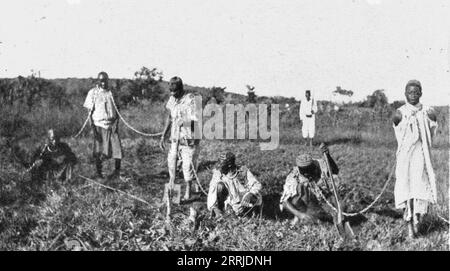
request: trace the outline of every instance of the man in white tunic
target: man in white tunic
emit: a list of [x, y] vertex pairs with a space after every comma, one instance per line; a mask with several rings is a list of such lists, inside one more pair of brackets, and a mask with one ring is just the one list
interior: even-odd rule
[[[312, 141], [315, 135], [315, 115], [317, 111], [317, 104], [315, 99], [311, 98], [311, 91], [306, 89], [305, 94], [305, 99], [302, 100], [300, 104], [299, 115], [302, 122], [302, 134], [304, 139], [309, 139], [309, 145], [312, 146]], [[308, 141], [305, 141], [305, 145], [306, 145]]]
[[407, 103], [398, 109], [394, 114], [393, 119], [395, 135], [398, 142], [396, 172], [396, 181], [394, 193], [396, 208], [404, 209], [404, 218], [408, 225], [409, 237], [414, 238], [418, 233], [418, 228], [421, 216], [427, 213], [429, 205], [437, 203], [436, 181], [434, 171], [431, 162], [431, 143], [437, 127], [436, 114], [432, 108], [421, 104], [419, 99], [422, 95], [422, 87], [420, 82], [416, 80], [411, 80], [406, 84], [405, 93]]
[[262, 185], [255, 177], [246, 166], [238, 167], [235, 162], [235, 155], [229, 151], [220, 155], [217, 169], [213, 169], [213, 175], [209, 187], [209, 191], [207, 201], [208, 210], [212, 211], [218, 217], [222, 216], [225, 211], [231, 209], [237, 215], [245, 215], [256, 208], [262, 205], [262, 197], [261, 193]]
[[161, 149], [165, 150], [165, 144], [166, 134], [171, 131], [170, 139], [171, 145], [168, 154], [168, 167], [170, 179], [170, 183], [174, 183], [176, 177], [176, 173], [178, 158], [181, 158], [182, 164], [183, 176], [186, 183], [186, 192], [183, 200], [189, 200], [191, 197], [192, 181], [195, 177], [194, 169], [196, 171], [200, 139], [194, 137], [195, 127], [198, 126], [198, 118], [195, 113], [196, 111], [195, 95], [184, 90], [182, 79], [178, 77], [174, 77], [170, 80], [169, 85], [171, 96], [168, 101], [166, 107], [170, 113], [167, 118], [165, 126], [160, 142]]
[[92, 130], [93, 130], [94, 138], [93, 155], [95, 159], [97, 173], [96, 174], [96, 179], [103, 179], [102, 168], [102, 162], [107, 159], [114, 158], [115, 162], [115, 170], [107, 177], [111, 179], [120, 177], [121, 162], [123, 155], [121, 141], [118, 130], [119, 124], [119, 119], [114, 100], [113, 94], [110, 89], [108, 84], [109, 78], [107, 72], [100, 72], [98, 75], [98, 85], [90, 90], [87, 95], [86, 99], [83, 106], [89, 110]]

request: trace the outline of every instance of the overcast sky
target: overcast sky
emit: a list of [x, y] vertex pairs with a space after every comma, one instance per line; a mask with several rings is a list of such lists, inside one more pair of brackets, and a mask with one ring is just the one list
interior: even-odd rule
[[171, 0], [134, 1], [126, 0], [32, 0], [0, 0], [0, 77], [12, 77], [30, 74], [32, 69], [41, 71], [41, 75], [46, 78], [81, 77], [95, 77], [99, 71], [105, 70], [114, 78], [132, 77], [134, 72], [143, 66], [157, 67], [163, 71], [166, 79], [176, 75], [182, 77], [185, 83], [196, 86], [226, 86], [228, 91], [246, 93], [245, 84], [255, 85], [257, 95], [302, 97], [305, 89], [312, 89], [317, 98], [329, 98], [337, 85], [354, 91], [356, 99], [364, 97], [377, 89], [385, 89], [390, 101], [403, 98], [404, 84], [414, 78], [422, 81], [424, 92], [423, 102], [436, 105], [450, 103], [450, 2], [445, 0], [412, 1], [390, 0], [324, 0], [320, 1], [212, 0], [175, 1]]

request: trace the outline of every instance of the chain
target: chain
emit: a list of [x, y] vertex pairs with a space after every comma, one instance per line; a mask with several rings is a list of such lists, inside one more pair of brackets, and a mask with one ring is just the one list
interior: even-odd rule
[[[342, 214], [349, 217], [353, 217], [362, 214], [366, 212], [373, 207], [374, 204], [380, 199], [382, 194], [384, 193], [394, 174], [395, 170], [395, 164], [394, 164], [389, 175], [389, 176], [382, 189], [376, 198], [365, 208], [358, 212], [353, 213], [349, 213], [343, 212]], [[323, 200], [333, 211], [337, 212], [336, 208], [328, 201], [321, 191], [319, 187], [318, 189], [316, 182], [310, 182], [313, 184], [314, 188], [319, 195], [320, 195]]]

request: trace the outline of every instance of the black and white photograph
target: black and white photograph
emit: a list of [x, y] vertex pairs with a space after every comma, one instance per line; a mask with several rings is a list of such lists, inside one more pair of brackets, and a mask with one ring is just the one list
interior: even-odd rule
[[449, 251], [450, 59], [450, 2], [445, 0], [285, 0], [177, 0], [0, 0], [0, 251], [141, 251], [177, 253], [168, 263], [179, 270], [197, 268], [217, 270], [219, 266], [231, 268], [275, 268], [281, 262], [272, 256], [279, 252], [330, 251]]

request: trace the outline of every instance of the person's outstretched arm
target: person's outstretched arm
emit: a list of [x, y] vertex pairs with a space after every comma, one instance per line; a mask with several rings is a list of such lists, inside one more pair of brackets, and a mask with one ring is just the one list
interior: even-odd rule
[[322, 143], [319, 148], [321, 149], [322, 153], [326, 154], [328, 161], [329, 161], [331, 173], [335, 175], [339, 174], [339, 169], [337, 165], [334, 160], [330, 154], [328, 147], [326, 144]]

